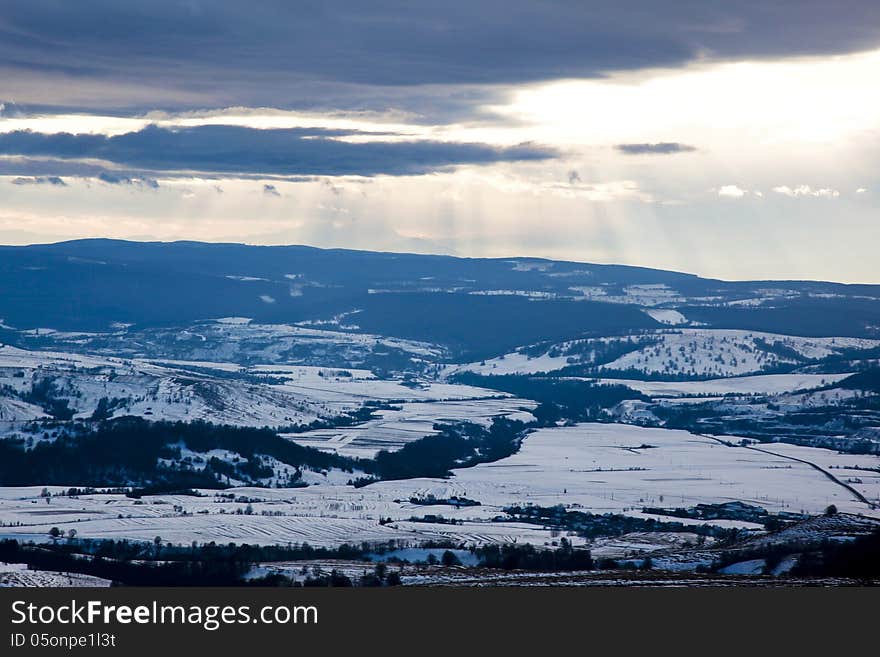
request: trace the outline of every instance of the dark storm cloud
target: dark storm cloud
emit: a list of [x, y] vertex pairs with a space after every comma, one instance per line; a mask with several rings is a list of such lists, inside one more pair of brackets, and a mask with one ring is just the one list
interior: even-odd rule
[[65, 75], [72, 89], [86, 81], [102, 85], [133, 84], [181, 91], [228, 104], [298, 106], [312, 102], [302, 92], [324, 99], [342, 91], [332, 85], [356, 85], [358, 97], [371, 97], [363, 87], [444, 84], [450, 85], [512, 83], [572, 77], [589, 77], [615, 71], [679, 65], [700, 58], [755, 58], [844, 53], [877, 47], [880, 42], [880, 4], [873, 0], [743, 0], [736, 2], [620, 0], [449, 0], [442, 2], [335, 0], [259, 0], [243, 1], [116, 0], [5, 0], [0, 18], [0, 64], [11, 79], [38, 79], [44, 75]]
[[378, 141], [351, 143], [330, 138], [341, 132], [316, 129], [288, 129], [260, 130], [234, 126], [204, 126], [171, 130], [150, 126], [140, 131], [113, 136], [62, 133], [48, 134], [20, 130], [0, 135], [0, 154], [27, 157], [108, 161], [121, 167], [144, 171], [193, 171], [217, 173], [284, 175], [400, 175], [424, 173], [460, 164], [485, 164], [494, 162], [539, 160], [554, 157], [557, 153], [549, 148], [528, 144], [505, 148], [476, 143], [453, 143], [430, 141]]
[[689, 145], [676, 142], [661, 142], [659, 143], [640, 143], [620, 144], [615, 146], [616, 150], [624, 154], [630, 155], [647, 154], [672, 154], [697, 151], [696, 147]]

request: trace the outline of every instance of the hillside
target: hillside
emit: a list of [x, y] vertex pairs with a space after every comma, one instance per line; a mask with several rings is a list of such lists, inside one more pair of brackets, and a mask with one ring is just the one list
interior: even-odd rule
[[524, 258], [481, 259], [320, 249], [299, 246], [271, 247], [187, 242], [143, 243], [106, 240], [82, 240], [48, 245], [0, 248], [0, 318], [4, 325], [18, 329], [50, 328], [65, 331], [108, 332], [121, 325], [133, 325], [135, 329], [181, 326], [208, 319], [245, 316], [258, 324], [302, 324], [436, 343], [463, 357], [486, 358], [535, 342], [665, 328], [671, 325], [748, 330], [800, 336], [880, 337], [880, 286], [796, 281], [726, 282], [673, 272], [617, 265], [603, 265]]

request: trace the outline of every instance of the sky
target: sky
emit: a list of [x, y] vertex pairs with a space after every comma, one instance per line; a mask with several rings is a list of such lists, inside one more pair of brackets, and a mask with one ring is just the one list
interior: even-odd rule
[[29, 244], [87, 237], [291, 244], [488, 257], [529, 256], [656, 267], [727, 279], [813, 279], [880, 284], [880, 4], [872, 0], [710, 1], [602, 0], [293, 1], [167, 0], [3, 0], [0, 15], [0, 244]]

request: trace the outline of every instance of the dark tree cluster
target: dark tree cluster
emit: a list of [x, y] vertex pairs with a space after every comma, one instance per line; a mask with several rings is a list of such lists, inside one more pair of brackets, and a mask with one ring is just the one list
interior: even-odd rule
[[538, 419], [541, 425], [548, 426], [559, 420], [568, 420], [577, 422], [599, 419], [602, 411], [615, 406], [622, 401], [632, 399], [650, 402], [650, 399], [637, 391], [622, 385], [595, 384], [588, 381], [520, 375], [489, 376], [472, 373], [462, 373], [453, 377], [456, 382], [505, 392], [524, 398], [539, 401], [539, 406], [533, 413]]
[[579, 570], [593, 570], [594, 564], [590, 551], [585, 549], [573, 548], [568, 540], [564, 538], [560, 542], [560, 547], [554, 550], [540, 549], [528, 544], [523, 545], [509, 544], [498, 545], [492, 544], [477, 548], [476, 553], [480, 560], [480, 566], [509, 570], [554, 571]]

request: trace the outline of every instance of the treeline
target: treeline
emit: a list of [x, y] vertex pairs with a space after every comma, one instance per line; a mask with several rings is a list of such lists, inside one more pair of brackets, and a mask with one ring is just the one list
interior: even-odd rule
[[577, 422], [594, 420], [600, 417], [602, 411], [615, 406], [625, 400], [651, 401], [648, 397], [637, 391], [622, 385], [599, 384], [584, 380], [516, 375], [487, 376], [469, 372], [463, 372], [452, 378], [455, 382], [509, 393], [516, 396], [537, 401], [540, 405], [532, 412], [543, 426], [563, 419]]
[[528, 506], [524, 507], [518, 506], [508, 507], [503, 510], [516, 521], [542, 525], [573, 532], [580, 537], [591, 538], [610, 536], [617, 536], [633, 532], [689, 532], [704, 536], [711, 536], [717, 539], [729, 540], [737, 536], [737, 531], [708, 525], [697, 525], [663, 521], [652, 518], [643, 518], [611, 513], [601, 514], [570, 510], [561, 505], [550, 507]]
[[718, 572], [729, 566], [746, 561], [764, 560], [762, 571], [765, 575], [773, 574], [782, 563], [794, 555], [796, 559], [790, 570], [783, 572], [784, 576], [801, 577], [837, 577], [857, 580], [863, 584], [880, 584], [880, 530], [870, 534], [845, 541], [824, 539], [819, 541], [806, 535], [800, 539], [762, 545], [745, 549], [736, 548], [720, 552], [709, 567], [702, 566], [697, 569], [703, 571]]
[[585, 549], [573, 548], [568, 539], [562, 538], [560, 542], [560, 547], [554, 550], [539, 549], [529, 544], [520, 545], [512, 544], [491, 544], [476, 548], [475, 553], [480, 558], [480, 566], [508, 570], [555, 571], [578, 570], [593, 570], [594, 564], [590, 551]]
[[[60, 540], [56, 543], [33, 545], [34, 549], [50, 549], [59, 553], [86, 555], [92, 557], [126, 561], [155, 560], [188, 561], [241, 561], [250, 563], [323, 559], [361, 560], [367, 555], [384, 549], [368, 543], [358, 545], [343, 544], [335, 548], [318, 547], [307, 544], [268, 545], [202, 543], [193, 542], [189, 545], [165, 543], [158, 536], [153, 542], [105, 539], [90, 539]], [[32, 544], [22, 544], [26, 547]]]
[[449, 425], [434, 425], [440, 433], [409, 443], [396, 452], [380, 451], [373, 460], [360, 462], [361, 468], [371, 475], [354, 481], [356, 486], [363, 486], [378, 480], [391, 480], [421, 477], [449, 477], [453, 468], [469, 467], [481, 463], [499, 460], [516, 452], [522, 440], [529, 431], [529, 426], [520, 421], [497, 417], [488, 428], [472, 423], [460, 423]]
[[315, 430], [349, 427], [366, 422], [374, 418], [374, 412], [380, 410], [400, 410], [388, 402], [368, 401], [356, 410], [344, 413], [334, 417], [325, 419], [318, 418], [308, 423], [297, 423], [278, 429], [278, 433], [302, 433]]
[[725, 403], [706, 402], [684, 405], [652, 405], [651, 410], [665, 428], [684, 430], [700, 434], [727, 434], [764, 442], [781, 442], [829, 449], [852, 454], [880, 454], [880, 446], [870, 439], [856, 437], [861, 428], [876, 426], [880, 411], [880, 395], [849, 398], [840, 404], [817, 406], [800, 410], [789, 410], [770, 403], [766, 406], [772, 413], [735, 414], [730, 412]]
[[[206, 422], [150, 422], [141, 418], [127, 417], [99, 424], [94, 430], [77, 433], [62, 433], [55, 440], [38, 442], [30, 449], [24, 449], [23, 439], [10, 438], [0, 441], [0, 484], [8, 486], [23, 485], [62, 485], [75, 482], [83, 486], [138, 486], [173, 489], [202, 487], [207, 488], [224, 487], [227, 477], [233, 476], [247, 480], [272, 474], [261, 465], [260, 456], [270, 456], [295, 468], [306, 467], [317, 469], [338, 468], [351, 471], [359, 464], [354, 460], [299, 445], [279, 436], [271, 430], [214, 425]], [[180, 459], [180, 444], [198, 453], [220, 448], [239, 454], [247, 460], [236, 465], [214, 459], [208, 460], [203, 468], [162, 466], [159, 459]]]
[[[499, 417], [488, 427], [468, 422], [434, 426], [439, 433], [412, 442], [395, 452], [382, 451], [372, 459], [354, 459], [302, 446], [278, 435], [273, 430], [215, 425], [205, 422], [152, 422], [139, 418], [127, 417], [104, 422], [92, 429], [82, 425], [79, 430], [60, 433], [55, 439], [36, 442], [30, 449], [22, 438], [0, 439], [0, 485], [11, 486], [76, 484], [88, 488], [137, 488], [140, 494], [158, 494], [202, 488], [226, 488], [237, 481], [256, 482], [277, 474], [263, 459], [271, 457], [295, 469], [282, 485], [299, 486], [302, 469], [324, 470], [335, 468], [352, 473], [355, 485], [361, 486], [380, 480], [449, 476], [452, 469], [498, 460], [515, 453], [531, 426], [522, 422]], [[182, 446], [200, 455], [218, 449], [239, 455], [237, 460], [193, 457], [181, 458]]]
[[880, 393], [880, 368], [873, 368], [871, 369], [856, 373], [844, 379], [836, 385], [841, 388], [850, 389], [863, 390]]
[[848, 542], [834, 541], [825, 541], [819, 550], [802, 553], [790, 574], [797, 576], [842, 577], [856, 579], [864, 583], [880, 583], [880, 530], [869, 535], [860, 537]]
[[0, 562], [23, 563], [33, 569], [88, 575], [108, 580], [117, 585], [136, 586], [297, 586], [391, 586], [400, 584], [399, 573], [388, 571], [384, 564], [377, 564], [373, 570], [354, 582], [345, 575], [332, 571], [328, 573], [315, 569], [301, 581], [281, 574], [273, 574], [257, 579], [248, 578], [252, 569], [258, 562], [293, 561], [324, 558], [331, 559], [362, 560], [368, 552], [369, 546], [343, 545], [337, 548], [316, 548], [306, 544], [285, 546], [219, 545], [212, 543], [188, 546], [163, 545], [158, 537], [153, 543], [106, 540], [67, 541], [49, 544], [20, 543], [15, 540], [0, 540]]
[[0, 544], [0, 561], [26, 564], [33, 569], [84, 574], [131, 586], [233, 586], [242, 584], [252, 564], [234, 559], [148, 562], [123, 561], [99, 557], [87, 558], [72, 552], [61, 550], [56, 546], [39, 546], [31, 544], [21, 544], [13, 540], [2, 540]]

